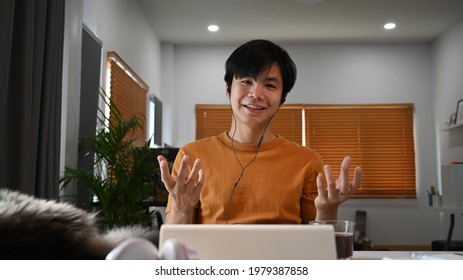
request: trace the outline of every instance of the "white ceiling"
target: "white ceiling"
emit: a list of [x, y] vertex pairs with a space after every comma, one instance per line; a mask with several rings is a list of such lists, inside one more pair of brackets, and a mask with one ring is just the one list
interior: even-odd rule
[[[138, 0], [161, 42], [180, 45], [199, 44], [232, 44], [242, 43], [250, 39], [263, 38], [279, 42], [416, 42], [431, 41], [443, 32], [463, 18], [463, 0], [324, 0], [318, 4], [304, 5], [295, 0]], [[393, 20], [397, 25], [396, 30], [388, 31], [383, 29], [383, 24]], [[207, 32], [207, 26], [212, 23], [220, 26], [220, 30], [215, 33]]]

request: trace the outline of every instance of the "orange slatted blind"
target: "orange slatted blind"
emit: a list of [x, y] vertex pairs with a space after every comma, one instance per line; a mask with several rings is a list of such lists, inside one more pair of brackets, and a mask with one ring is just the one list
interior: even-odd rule
[[108, 52], [108, 66], [110, 73], [110, 95], [111, 100], [119, 110], [123, 119], [128, 120], [135, 116], [141, 119], [143, 124], [143, 129], [137, 130], [133, 136], [135, 140], [133, 144], [139, 147], [145, 145], [147, 138], [147, 127], [146, 123], [147, 107], [147, 96], [149, 88], [123, 60], [114, 52]]
[[282, 105], [280, 109], [274, 117], [271, 127], [274, 134], [280, 135], [289, 140], [295, 142], [299, 144], [303, 144], [303, 120], [302, 115], [303, 111], [302, 109], [302, 105]]
[[[363, 170], [362, 187], [356, 194], [355, 198], [416, 198], [415, 159], [413, 121], [413, 104], [382, 104], [378, 105], [283, 105], [272, 122], [272, 129], [275, 134], [279, 134], [290, 140], [310, 147], [320, 153], [326, 163], [331, 165], [336, 179], [339, 175], [339, 170], [342, 159], [347, 155], [352, 156], [352, 167], [361, 166]], [[196, 139], [217, 135], [229, 129], [231, 122], [231, 113], [229, 105], [196, 105]]]
[[[217, 135], [230, 129], [232, 118], [231, 110], [229, 105], [196, 105], [196, 139], [200, 139]], [[294, 141], [300, 144], [302, 143], [302, 109], [302, 105], [283, 105], [273, 119], [272, 124], [272, 131], [276, 134], [280, 135], [291, 141]]]
[[326, 163], [334, 166], [335, 178], [339, 177], [339, 165], [345, 155], [353, 157], [352, 166], [362, 166], [363, 171], [362, 182], [362, 188], [356, 193], [355, 198], [416, 198], [415, 165], [415, 158], [413, 124], [413, 104], [394, 105], [309, 105], [305, 106], [306, 130], [307, 145], [320, 153]]
[[231, 111], [229, 105], [195, 105], [196, 127], [196, 140], [209, 137], [218, 135], [224, 132], [229, 130], [231, 124], [232, 116]]

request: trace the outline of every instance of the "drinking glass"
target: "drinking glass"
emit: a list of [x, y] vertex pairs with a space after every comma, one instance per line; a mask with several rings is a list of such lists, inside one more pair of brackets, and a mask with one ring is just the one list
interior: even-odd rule
[[310, 221], [309, 224], [314, 225], [332, 225], [334, 229], [337, 254], [337, 259], [343, 260], [347, 259], [351, 259], [353, 255], [354, 242], [354, 238], [355, 222], [351, 221], [343, 220], [321, 220], [319, 221]]

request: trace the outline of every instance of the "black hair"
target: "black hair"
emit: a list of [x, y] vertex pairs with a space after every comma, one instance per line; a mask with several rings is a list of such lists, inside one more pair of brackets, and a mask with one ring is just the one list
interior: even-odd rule
[[227, 92], [230, 93], [233, 77], [240, 78], [249, 76], [256, 79], [259, 74], [276, 63], [279, 67], [282, 75], [283, 83], [283, 89], [280, 104], [284, 103], [287, 95], [295, 84], [297, 73], [296, 65], [295, 64], [285, 49], [267, 40], [258, 39], [247, 42], [236, 49], [227, 60], [225, 64], [225, 74], [224, 79], [227, 85]]

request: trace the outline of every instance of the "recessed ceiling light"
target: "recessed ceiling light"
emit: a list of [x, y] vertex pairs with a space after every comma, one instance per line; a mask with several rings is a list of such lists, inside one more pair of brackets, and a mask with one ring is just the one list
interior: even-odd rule
[[210, 32], [215, 32], [219, 30], [219, 27], [216, 25], [210, 25], [209, 24], [208, 29]]
[[387, 23], [384, 25], [384, 29], [389, 30], [393, 29], [397, 26], [396, 25], [395, 23]]

